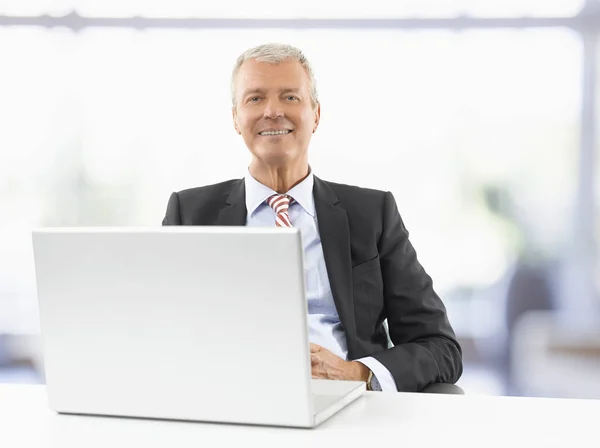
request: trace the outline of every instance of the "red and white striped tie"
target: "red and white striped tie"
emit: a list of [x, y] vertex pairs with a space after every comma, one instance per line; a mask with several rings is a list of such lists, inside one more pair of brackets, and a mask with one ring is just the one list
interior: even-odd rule
[[267, 202], [271, 208], [275, 211], [276, 215], [276, 227], [282, 227], [293, 228], [288, 212], [290, 202], [294, 200], [289, 196], [280, 194], [276, 194], [268, 198]]

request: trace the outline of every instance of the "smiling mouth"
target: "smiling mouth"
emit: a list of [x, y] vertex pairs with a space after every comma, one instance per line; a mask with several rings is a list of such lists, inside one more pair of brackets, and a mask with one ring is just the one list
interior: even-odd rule
[[264, 136], [275, 136], [286, 135], [292, 132], [292, 130], [289, 130], [286, 129], [282, 130], [270, 130], [259, 132], [259, 135]]

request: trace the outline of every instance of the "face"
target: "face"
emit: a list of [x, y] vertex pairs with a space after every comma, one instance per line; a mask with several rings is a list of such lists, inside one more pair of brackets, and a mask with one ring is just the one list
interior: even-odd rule
[[307, 151], [310, 140], [318, 125], [320, 116], [320, 107], [314, 108], [311, 102], [309, 76], [297, 60], [289, 60], [276, 64], [265, 63], [250, 59], [244, 62], [237, 75], [235, 96], [237, 105], [233, 108], [234, 126], [255, 158], [267, 165], [280, 166], [300, 161], [307, 161]]

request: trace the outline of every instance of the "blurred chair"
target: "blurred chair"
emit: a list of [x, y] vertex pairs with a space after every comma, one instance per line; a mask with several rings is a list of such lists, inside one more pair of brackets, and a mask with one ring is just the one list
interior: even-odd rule
[[500, 361], [500, 367], [506, 382], [507, 395], [520, 395], [519, 388], [513, 376], [513, 368], [512, 363], [514, 359], [512, 352], [515, 328], [521, 317], [531, 312], [540, 311], [551, 311], [556, 310], [556, 286], [553, 279], [558, 278], [557, 268], [553, 263], [547, 262], [528, 263], [520, 259], [516, 264], [508, 285], [505, 304], [505, 321], [507, 333], [502, 357]]
[[422, 393], [447, 394], [463, 395], [465, 394], [464, 390], [460, 387], [454, 384], [444, 383], [434, 383], [425, 387], [421, 392]]
[[532, 311], [525, 314], [516, 322], [512, 346], [512, 373], [519, 395], [564, 398], [589, 398], [600, 399], [600, 317], [592, 312], [586, 315], [577, 315], [545, 311]]

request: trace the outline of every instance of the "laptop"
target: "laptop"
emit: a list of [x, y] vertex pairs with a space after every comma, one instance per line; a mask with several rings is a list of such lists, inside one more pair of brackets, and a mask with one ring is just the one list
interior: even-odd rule
[[176, 226], [153, 228], [63, 228], [34, 230], [32, 234], [49, 406], [59, 413], [118, 416], [313, 428], [359, 397], [365, 389], [365, 382], [314, 380], [311, 375], [301, 236], [299, 229], [203, 226]]

